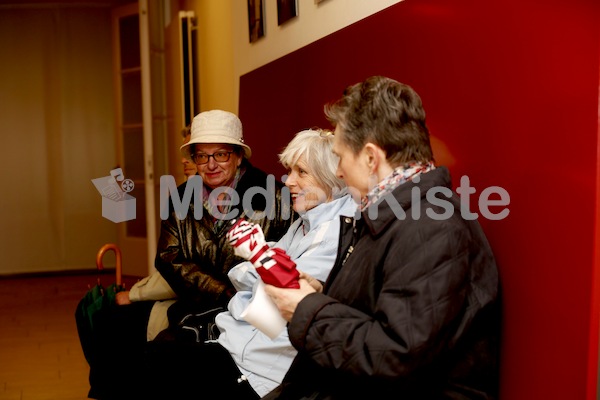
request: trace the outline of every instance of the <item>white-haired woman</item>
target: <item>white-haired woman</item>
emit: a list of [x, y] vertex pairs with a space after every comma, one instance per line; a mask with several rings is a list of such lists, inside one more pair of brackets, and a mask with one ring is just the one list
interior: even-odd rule
[[[219, 314], [215, 320], [220, 332], [218, 343], [205, 343], [191, 346], [181, 354], [175, 356], [170, 352], [161, 352], [161, 360], [155, 359], [160, 365], [169, 365], [169, 376], [160, 378], [167, 386], [162, 394], [167, 394], [173, 398], [186, 398], [195, 394], [199, 396], [244, 399], [258, 399], [280, 384], [296, 353], [289, 340], [286, 328], [274, 340], [260, 331], [245, 320], [241, 315], [250, 302], [260, 280], [254, 264], [243, 261], [227, 274], [238, 291], [228, 305], [228, 311]], [[344, 182], [335, 176], [339, 158], [332, 152], [333, 136], [330, 131], [312, 129], [299, 132], [278, 157], [289, 172], [285, 183], [291, 193], [294, 209], [300, 216], [278, 242], [270, 244], [286, 252], [302, 275], [325, 281], [334, 263], [337, 251], [341, 217], [353, 218], [357, 205], [347, 192]]]

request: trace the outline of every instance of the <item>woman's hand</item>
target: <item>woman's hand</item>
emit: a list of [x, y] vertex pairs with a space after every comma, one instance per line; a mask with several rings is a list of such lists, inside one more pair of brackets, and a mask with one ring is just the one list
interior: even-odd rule
[[131, 302], [129, 298], [129, 291], [122, 291], [117, 293], [116, 294], [115, 301], [117, 305], [127, 305], [131, 304]]
[[284, 289], [269, 285], [265, 285], [265, 291], [277, 306], [282, 316], [286, 321], [290, 322], [298, 304], [306, 295], [316, 292], [316, 289], [305, 279], [299, 279], [300, 289]]
[[321, 293], [323, 292], [323, 286], [321, 282], [317, 279], [312, 276], [301, 271], [300, 272], [299, 279], [304, 279], [308, 282], [311, 287], [315, 289], [316, 292]]

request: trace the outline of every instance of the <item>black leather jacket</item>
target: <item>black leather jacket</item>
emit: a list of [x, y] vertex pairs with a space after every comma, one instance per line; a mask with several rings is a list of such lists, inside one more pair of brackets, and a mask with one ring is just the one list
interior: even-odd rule
[[[208, 307], [214, 305], [225, 305], [235, 292], [227, 276], [228, 271], [234, 266], [244, 260], [236, 256], [225, 235], [230, 225], [228, 222], [216, 227], [214, 218], [204, 207], [201, 220], [194, 219], [194, 205], [192, 201], [184, 219], [180, 220], [175, 214], [172, 203], [168, 219], [162, 221], [155, 266], [176, 293], [179, 299]], [[295, 218], [290, 203], [289, 194], [282, 199], [282, 185], [279, 181], [274, 184], [274, 201], [271, 193], [270, 203], [262, 194], [255, 194], [252, 198], [252, 210], [270, 212], [257, 219], [249, 217], [250, 212], [244, 212], [243, 198], [249, 189], [254, 188], [250, 193], [256, 193], [257, 189], [263, 194], [267, 188], [267, 174], [244, 161], [245, 171], [237, 185], [236, 191], [239, 196], [239, 205], [232, 207], [239, 215], [250, 221], [260, 224], [268, 241], [278, 240], [287, 230]], [[177, 187], [181, 200], [185, 191], [187, 182]], [[271, 176], [272, 184], [275, 177]]]

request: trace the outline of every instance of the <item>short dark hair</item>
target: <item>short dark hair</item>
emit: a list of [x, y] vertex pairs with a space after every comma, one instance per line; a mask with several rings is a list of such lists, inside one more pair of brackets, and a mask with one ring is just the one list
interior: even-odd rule
[[191, 135], [191, 125], [192, 124], [188, 125], [181, 130], [182, 137], [185, 138], [189, 135]]
[[370, 142], [380, 147], [385, 151], [388, 162], [395, 167], [412, 161], [421, 162], [429, 162], [433, 160], [433, 153], [431, 148], [428, 128], [425, 121], [425, 114], [420, 96], [409, 86], [389, 78], [380, 76], [373, 76], [360, 83], [348, 87], [341, 98], [335, 102], [325, 106], [325, 113], [329, 121], [335, 126], [339, 126], [343, 134], [342, 138], [355, 154], [359, 153], [366, 143]]

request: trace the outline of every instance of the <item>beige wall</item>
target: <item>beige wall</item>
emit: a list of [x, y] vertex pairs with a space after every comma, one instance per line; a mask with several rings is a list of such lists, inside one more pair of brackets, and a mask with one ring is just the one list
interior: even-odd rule
[[196, 0], [191, 3], [198, 19], [199, 41], [198, 39], [200, 107], [202, 111], [217, 108], [237, 113], [237, 103], [235, 93], [234, 59], [233, 38], [234, 26], [231, 18], [232, 12], [232, 0]]
[[200, 76], [200, 96], [201, 110], [207, 110], [217, 108], [233, 112], [237, 111], [237, 103], [235, 102], [234, 65], [232, 38], [233, 25], [230, 16], [232, 12], [230, 1], [214, 0], [203, 0], [197, 13], [200, 17], [199, 24], [199, 34], [200, 58], [199, 62]]
[[0, 8], [0, 54], [4, 55], [0, 68], [0, 172], [3, 189], [0, 198], [0, 253], [4, 255], [0, 268], [0, 275], [86, 268], [95, 269], [95, 254], [102, 244], [116, 241], [115, 223], [101, 217], [101, 198], [90, 179], [107, 176], [116, 163], [114, 139], [110, 9], [97, 7], [21, 7], [17, 6]]

